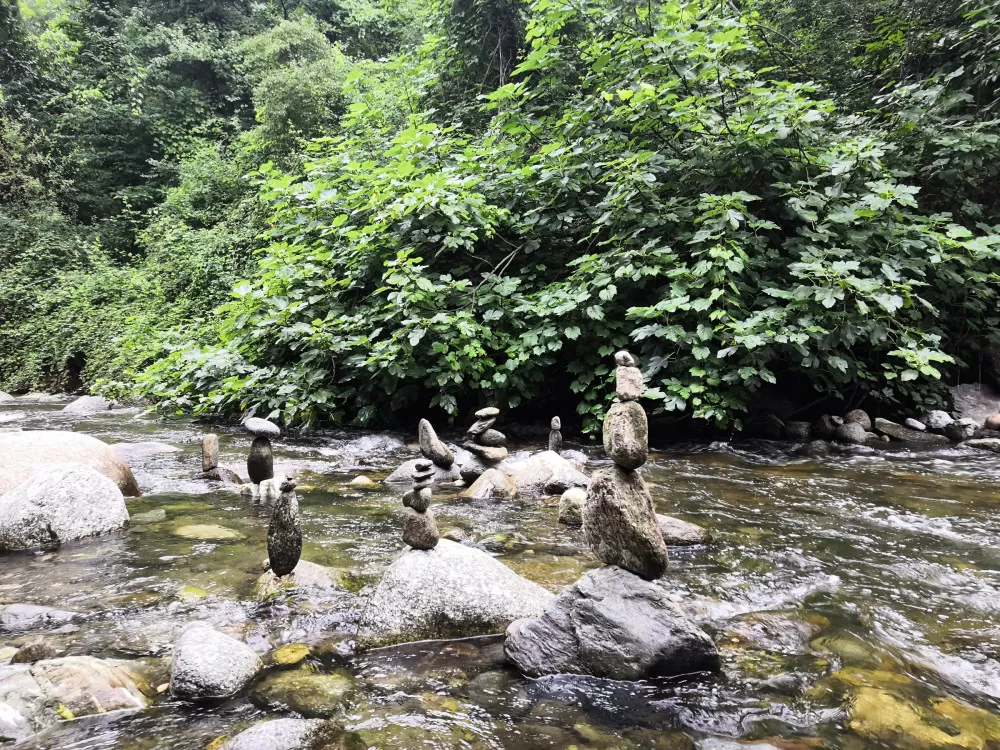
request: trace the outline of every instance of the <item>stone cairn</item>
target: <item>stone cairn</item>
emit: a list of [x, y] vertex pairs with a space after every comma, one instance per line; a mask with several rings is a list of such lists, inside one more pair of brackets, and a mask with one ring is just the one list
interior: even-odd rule
[[434, 466], [430, 460], [421, 460], [416, 463], [412, 476], [413, 484], [411, 490], [404, 494], [402, 500], [404, 507], [403, 541], [414, 550], [430, 550], [435, 548], [440, 538], [439, 531], [433, 513], [428, 509], [432, 498], [432, 486], [434, 479]]
[[606, 415], [603, 426], [604, 450], [616, 465], [595, 473], [589, 488], [583, 514], [584, 535], [593, 552], [606, 564], [618, 566], [648, 580], [658, 579], [666, 571], [668, 555], [649, 492], [637, 470], [648, 458], [648, 427], [646, 413], [638, 400], [643, 392], [643, 379], [633, 357], [626, 351], [616, 353], [617, 400]]
[[219, 446], [219, 439], [217, 434], [209, 434], [202, 437], [201, 445], [202, 447], [202, 472], [208, 472], [218, 468]]
[[463, 447], [478, 458], [488, 468], [493, 468], [508, 457], [507, 439], [504, 434], [493, 428], [500, 410], [495, 407], [486, 407], [476, 412], [477, 421], [466, 431], [467, 440], [463, 443]]
[[296, 483], [291, 477], [287, 477], [280, 487], [281, 493], [272, 510], [267, 539], [267, 547], [271, 572], [278, 577], [282, 577], [293, 572], [300, 559], [302, 548], [302, 536], [299, 518], [297, 497], [295, 493]]
[[548, 450], [557, 453], [561, 453], [563, 446], [563, 437], [561, 431], [561, 420], [559, 416], [556, 416], [551, 419], [548, 443]]
[[418, 428], [418, 436], [420, 449], [423, 456], [441, 469], [448, 470], [453, 466], [455, 458], [452, 452], [437, 435], [430, 422], [426, 419], [421, 419]]
[[259, 418], [248, 418], [243, 424], [246, 430], [255, 437], [252, 443], [247, 461], [247, 468], [249, 481], [258, 485], [262, 482], [274, 478], [273, 461], [273, 453], [271, 438], [280, 436], [280, 429], [270, 421]]

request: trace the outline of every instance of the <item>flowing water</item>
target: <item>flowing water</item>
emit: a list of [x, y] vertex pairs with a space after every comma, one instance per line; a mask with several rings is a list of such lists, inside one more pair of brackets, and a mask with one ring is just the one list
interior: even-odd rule
[[[65, 722], [28, 742], [35, 748], [202, 748], [264, 718], [302, 714], [335, 718], [375, 748], [726, 748], [734, 739], [782, 748], [1000, 748], [1000, 513], [1000, 463], [996, 455], [958, 449], [917, 452], [899, 450], [802, 459], [787, 445], [745, 442], [682, 445], [652, 453], [644, 472], [658, 510], [710, 528], [715, 538], [708, 546], [671, 549], [671, 569], [661, 583], [684, 610], [715, 638], [724, 659], [722, 675], [633, 683], [572, 677], [526, 680], [505, 664], [499, 637], [415, 644], [356, 655], [350, 638], [367, 590], [401, 549], [397, 494], [382, 487], [367, 491], [347, 484], [360, 473], [379, 480], [417, 449], [396, 436], [337, 433], [276, 441], [277, 470], [297, 474], [305, 541], [303, 559], [341, 570], [346, 586], [326, 593], [254, 603], [250, 591], [265, 558], [267, 513], [233, 492], [190, 478], [200, 467], [199, 435], [214, 430], [222, 437], [222, 462], [244, 475], [249, 438], [231, 427], [159, 420], [125, 409], [85, 418], [62, 416], [60, 404], [0, 405], [4, 427], [77, 430], [113, 443], [161, 443], [134, 447], [127, 454], [145, 495], [127, 501], [135, 524], [127, 531], [43, 552], [0, 556], [0, 603], [22, 602], [69, 609], [85, 616], [78, 624], [40, 631], [65, 654], [135, 659], [163, 657], [184, 624], [200, 619], [241, 637], [261, 653], [286, 644], [307, 644], [311, 654], [297, 675], [337, 678], [338, 698], [316, 701], [280, 685], [220, 704], [198, 707], [172, 700], [167, 692], [147, 710]], [[442, 530], [458, 528], [517, 572], [555, 591], [597, 565], [578, 530], [559, 525], [553, 499], [471, 503], [441, 489], [433, 506]], [[0, 651], [39, 634], [0, 634]]]

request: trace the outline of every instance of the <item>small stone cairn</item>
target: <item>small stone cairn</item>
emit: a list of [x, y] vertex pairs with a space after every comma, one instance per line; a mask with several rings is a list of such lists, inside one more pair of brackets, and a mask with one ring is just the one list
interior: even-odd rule
[[500, 411], [495, 407], [486, 407], [476, 412], [477, 421], [466, 432], [467, 439], [463, 444], [464, 448], [478, 457], [481, 462], [492, 469], [508, 457], [507, 440], [506, 435], [493, 428]]
[[557, 453], [561, 453], [563, 446], [563, 437], [561, 431], [561, 420], [559, 416], [556, 416], [551, 419], [548, 443], [548, 450]]
[[585, 536], [588, 544], [600, 560], [609, 565], [616, 565], [647, 580], [659, 579], [667, 569], [668, 553], [658, 523], [650, 494], [642, 478], [636, 470], [646, 462], [648, 455], [648, 427], [646, 413], [638, 400], [643, 392], [643, 379], [633, 357], [626, 351], [617, 352], [616, 390], [618, 399], [607, 413], [603, 426], [604, 450], [616, 465], [594, 474], [589, 488], [583, 514]]
[[245, 429], [254, 436], [247, 462], [248, 479], [253, 483], [258, 484], [274, 477], [273, 462], [273, 453], [271, 438], [280, 436], [280, 429], [270, 421], [259, 418], [247, 418], [243, 424]]
[[295, 493], [296, 483], [291, 477], [287, 477], [280, 487], [281, 493], [272, 510], [267, 539], [268, 556], [272, 573], [279, 578], [292, 573], [300, 560], [302, 549], [302, 536], [299, 518], [297, 497]]
[[430, 550], [436, 547], [440, 538], [439, 531], [433, 513], [428, 509], [432, 498], [432, 486], [434, 479], [434, 464], [429, 460], [421, 460], [416, 463], [412, 476], [413, 483], [412, 489], [405, 494], [402, 499], [404, 510], [403, 541], [414, 550]]

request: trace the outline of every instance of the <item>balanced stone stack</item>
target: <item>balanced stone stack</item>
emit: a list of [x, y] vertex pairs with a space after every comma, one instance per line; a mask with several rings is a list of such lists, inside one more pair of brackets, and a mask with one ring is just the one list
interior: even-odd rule
[[561, 431], [561, 421], [560, 417], [556, 416], [551, 419], [548, 446], [548, 450], [557, 453], [561, 453], [563, 446], [563, 437]]
[[422, 455], [441, 468], [446, 470], [451, 468], [454, 463], [454, 456], [450, 449], [439, 439], [431, 423], [426, 418], [419, 421], [418, 434], [419, 444]]
[[247, 468], [249, 480], [255, 485], [274, 477], [273, 462], [273, 450], [270, 438], [280, 436], [280, 429], [270, 421], [259, 418], [249, 418], [242, 423], [249, 433], [255, 436], [250, 451], [247, 461]]
[[583, 516], [586, 540], [593, 551], [606, 564], [619, 566], [648, 580], [653, 580], [662, 576], [667, 566], [667, 549], [661, 534], [649, 492], [643, 480], [636, 470], [646, 462], [648, 455], [648, 427], [645, 411], [638, 401], [643, 389], [642, 375], [631, 355], [624, 351], [617, 354], [617, 402], [611, 407], [604, 421], [603, 434], [605, 452], [615, 463], [614, 467], [597, 472], [592, 479]]
[[302, 548], [302, 536], [299, 518], [297, 498], [295, 494], [296, 483], [290, 476], [280, 486], [281, 493], [272, 510], [267, 539], [267, 545], [270, 568], [274, 575], [280, 578], [293, 572], [300, 559]]
[[467, 440], [463, 443], [463, 447], [478, 458], [488, 468], [494, 467], [504, 460], [508, 455], [506, 435], [493, 428], [500, 410], [494, 407], [486, 407], [476, 412], [477, 421], [467, 430]]
[[434, 516], [429, 507], [432, 497], [432, 486], [434, 479], [434, 468], [431, 461], [423, 460], [416, 463], [412, 476], [413, 484], [412, 489], [403, 496], [404, 514], [403, 540], [407, 545], [416, 550], [431, 550], [437, 546], [440, 536]]

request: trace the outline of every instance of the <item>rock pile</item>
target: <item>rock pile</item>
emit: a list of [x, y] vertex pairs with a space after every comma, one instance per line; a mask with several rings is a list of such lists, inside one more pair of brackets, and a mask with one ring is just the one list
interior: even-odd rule
[[494, 468], [508, 456], [507, 439], [504, 434], [493, 428], [500, 411], [495, 407], [486, 407], [476, 412], [477, 421], [466, 432], [467, 440], [463, 443], [463, 447], [475, 456], [488, 468]]
[[[609, 566], [592, 571], [564, 590], [541, 617], [514, 621], [506, 631], [505, 654], [528, 676], [564, 673], [588, 674], [603, 678], [632, 680], [719, 668], [719, 655], [712, 640], [688, 620], [669, 599], [666, 590], [650, 582], [662, 576], [667, 566], [667, 550], [647, 487], [636, 470], [647, 460], [648, 447], [646, 414], [638, 401], [643, 389], [642, 376], [630, 353], [617, 353], [617, 400], [604, 421], [604, 445], [615, 466], [597, 473], [591, 480], [582, 516], [586, 541], [597, 556]], [[560, 513], [572, 524], [574, 498], [568, 497]]]
[[280, 486], [281, 493], [272, 511], [268, 530], [267, 547], [271, 571], [279, 578], [292, 573], [298, 564], [302, 550], [302, 536], [299, 519], [297, 498], [295, 494], [296, 483], [290, 476]]
[[551, 419], [548, 443], [548, 450], [557, 453], [561, 453], [563, 446], [563, 437], [561, 431], [561, 420], [559, 416], [556, 416]]
[[428, 509], [432, 498], [432, 486], [434, 479], [434, 469], [431, 461], [425, 460], [416, 462], [412, 476], [413, 487], [403, 497], [404, 512], [403, 541], [414, 550], [430, 550], [436, 547], [440, 538], [439, 531], [433, 513]]

